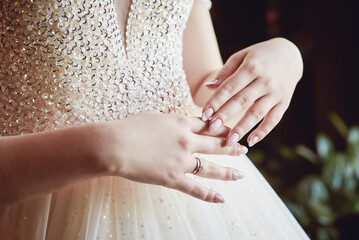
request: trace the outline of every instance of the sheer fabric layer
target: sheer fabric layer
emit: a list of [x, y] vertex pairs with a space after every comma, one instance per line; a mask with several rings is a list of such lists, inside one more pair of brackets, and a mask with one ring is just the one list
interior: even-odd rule
[[51, 195], [4, 209], [0, 218], [8, 220], [1, 222], [0, 236], [4, 239], [127, 239], [292, 239], [309, 239], [283, 203], [247, 157], [243, 156], [239, 157], [204, 155], [198, 155], [202, 158], [224, 165], [235, 167], [244, 171], [246, 175], [244, 179], [234, 182], [225, 182], [195, 178], [201, 182], [223, 194], [226, 201], [224, 205], [207, 203], [190, 197], [178, 191], [162, 187], [137, 183], [117, 177], [108, 177], [96, 179], [67, 188], [56, 194]]

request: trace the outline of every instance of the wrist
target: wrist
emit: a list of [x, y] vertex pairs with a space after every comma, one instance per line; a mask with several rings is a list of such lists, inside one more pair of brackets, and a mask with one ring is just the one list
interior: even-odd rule
[[89, 139], [89, 144], [88, 148], [93, 160], [94, 164], [96, 167], [96, 172], [102, 176], [109, 176], [118, 175], [121, 165], [119, 160], [123, 158], [120, 155], [121, 151], [119, 151], [120, 146], [119, 139], [119, 132], [121, 131], [122, 125], [119, 121], [113, 121], [109, 122], [106, 122], [94, 124], [89, 125], [85, 133], [86, 138]]

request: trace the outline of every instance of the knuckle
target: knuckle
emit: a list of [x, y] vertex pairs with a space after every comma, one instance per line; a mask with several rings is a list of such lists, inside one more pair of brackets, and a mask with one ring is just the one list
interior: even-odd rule
[[[179, 146], [180, 146], [182, 150], [187, 151], [188, 151], [191, 144], [191, 138], [189, 136], [185, 135], [182, 135], [178, 137], [178, 141], [177, 142]], [[180, 161], [184, 162], [183, 160]]]
[[207, 171], [208, 176], [213, 176], [211, 177], [215, 176], [215, 171], [216, 173], [215, 169], [215, 165], [211, 163], [209, 163], [207, 169], [208, 173]]
[[258, 109], [252, 109], [250, 110], [250, 114], [254, 119], [255, 121], [259, 121], [263, 118], [264, 114], [262, 110]]
[[236, 87], [234, 83], [230, 82], [226, 84], [225, 84], [222, 89], [223, 93], [226, 94], [231, 95], [235, 94]]
[[193, 187], [191, 191], [191, 195], [195, 196], [196, 197], [201, 199], [205, 199], [205, 194], [202, 188], [201, 187], [196, 185], [196, 186]]
[[248, 96], [245, 94], [240, 94], [237, 96], [233, 97], [233, 101], [237, 104], [239, 104], [241, 106], [248, 106], [250, 101]]
[[248, 72], [253, 75], [259, 75], [261, 72], [262, 66], [259, 61], [252, 59], [247, 63], [246, 69], [247, 67]]
[[181, 125], [182, 126], [188, 126], [188, 120], [185, 116], [179, 115], [177, 118], [177, 124]]
[[178, 178], [178, 174], [174, 171], [170, 171], [169, 173], [168, 171], [167, 177], [168, 175], [169, 182], [177, 182]]
[[271, 92], [276, 89], [275, 83], [275, 79], [272, 77], [267, 77], [262, 80], [264, 85], [267, 90]]

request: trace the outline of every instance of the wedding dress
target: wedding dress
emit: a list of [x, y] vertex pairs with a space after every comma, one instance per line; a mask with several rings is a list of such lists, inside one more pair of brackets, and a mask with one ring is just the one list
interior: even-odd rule
[[[2, 136], [32, 133], [87, 123], [119, 119], [147, 110], [167, 113], [190, 114], [194, 107], [182, 64], [182, 35], [194, 0], [133, 0], [129, 5], [129, 11], [125, 29], [120, 28], [118, 12], [112, 0], [0, 0], [0, 131]], [[246, 156], [239, 157], [202, 155], [203, 158], [239, 169], [245, 173], [245, 178], [239, 181], [231, 182], [194, 178], [221, 193], [226, 200], [225, 204], [206, 203], [174, 190], [158, 186], [139, 183], [118, 177], [105, 177], [83, 182], [35, 199], [0, 208], [0, 239], [201, 239], [307, 239], [307, 236], [280, 199]]]

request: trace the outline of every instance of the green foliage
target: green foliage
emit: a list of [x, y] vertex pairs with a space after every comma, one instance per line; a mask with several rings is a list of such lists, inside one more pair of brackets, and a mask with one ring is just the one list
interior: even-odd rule
[[317, 171], [309, 175], [303, 176], [295, 186], [286, 194], [285, 201], [292, 212], [304, 228], [313, 234], [312, 238], [321, 239], [339, 239], [341, 233], [337, 226], [338, 221], [348, 216], [359, 215], [359, 127], [355, 126], [348, 128], [339, 116], [335, 114], [331, 114], [329, 118], [335, 127], [345, 143], [345, 149], [338, 150], [331, 139], [326, 134], [322, 133], [318, 134], [316, 140], [316, 152], [302, 145], [297, 146], [288, 153], [288, 149], [282, 155], [294, 154], [308, 160]]

